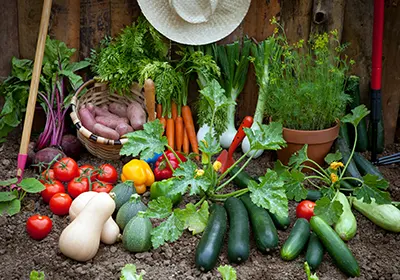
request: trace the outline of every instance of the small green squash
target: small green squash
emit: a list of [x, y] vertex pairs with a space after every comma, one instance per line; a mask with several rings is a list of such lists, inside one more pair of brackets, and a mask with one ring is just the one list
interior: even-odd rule
[[129, 201], [132, 195], [136, 193], [134, 186], [132, 181], [126, 181], [115, 186], [110, 193], [110, 196], [114, 199], [116, 206], [115, 212], [116, 210], [116, 212], [120, 209], [122, 205]]
[[143, 203], [140, 198], [141, 197], [137, 194], [133, 194], [129, 200], [125, 203], [122, 206], [117, 213], [116, 220], [116, 222], [121, 229], [122, 230], [123, 230], [130, 220], [138, 214], [138, 212], [147, 210], [147, 208]]
[[142, 252], [148, 251], [151, 247], [152, 243], [151, 242], [151, 238], [152, 224], [149, 218], [145, 217], [145, 218], [137, 216], [132, 218], [125, 227], [123, 233], [122, 241], [124, 246], [128, 251], [137, 253]]

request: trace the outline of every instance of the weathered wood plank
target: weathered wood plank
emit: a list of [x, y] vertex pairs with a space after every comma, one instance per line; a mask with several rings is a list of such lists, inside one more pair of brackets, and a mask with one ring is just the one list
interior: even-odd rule
[[116, 37], [125, 26], [130, 25], [136, 20], [140, 13], [140, 8], [136, 0], [111, 0], [111, 36]]
[[311, 22], [312, 8], [313, 0], [283, 0], [281, 16], [281, 20], [284, 26], [284, 29], [289, 42], [290, 43], [298, 42], [299, 40], [304, 39], [304, 40], [308, 39], [310, 32]]

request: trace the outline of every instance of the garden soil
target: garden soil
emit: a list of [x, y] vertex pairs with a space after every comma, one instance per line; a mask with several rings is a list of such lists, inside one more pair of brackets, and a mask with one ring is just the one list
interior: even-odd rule
[[[28, 195], [24, 200], [21, 212], [13, 217], [0, 216], [0, 279], [29, 279], [29, 275], [32, 270], [43, 271], [47, 279], [69, 279], [92, 280], [119, 279], [121, 270], [125, 264], [131, 263], [136, 265], [139, 271], [145, 270], [145, 279], [187, 279], [221, 279], [216, 268], [209, 272], [203, 273], [196, 269], [194, 261], [195, 250], [200, 238], [187, 232], [177, 241], [148, 252], [135, 254], [127, 252], [120, 243], [109, 246], [101, 244], [98, 252], [94, 259], [85, 263], [80, 263], [67, 258], [60, 251], [58, 247], [58, 240], [62, 230], [69, 224], [69, 218], [53, 215], [39, 195]], [[347, 244], [360, 264], [361, 276], [357, 279], [387, 279], [400, 280], [400, 234], [389, 233], [379, 228], [357, 212], [355, 212], [358, 225], [357, 235]], [[303, 267], [305, 255], [304, 253], [294, 260], [289, 262], [282, 261], [278, 250], [270, 254], [263, 254], [257, 251], [253, 238], [251, 240], [251, 250], [249, 259], [245, 263], [238, 265], [233, 265], [237, 271], [238, 279], [307, 279]], [[0, 180], [14, 177], [17, 164], [17, 155], [19, 148], [19, 133], [13, 133], [6, 143], [0, 144]], [[50, 234], [44, 239], [40, 241], [35, 241], [28, 236], [25, 229], [25, 224], [28, 217], [37, 213], [49, 216], [53, 222], [53, 228]], [[390, 190], [393, 200], [400, 201], [400, 170], [398, 164], [379, 168], [390, 182]], [[319, 279], [348, 279], [345, 275], [336, 267], [327, 253], [325, 253], [324, 260], [317, 272]], [[272, 154], [266, 154], [255, 161], [246, 169], [251, 175], [260, 175], [265, 173], [266, 169], [272, 166]], [[88, 163], [94, 165], [99, 165], [105, 162], [84, 152], [78, 164]], [[228, 264], [226, 240], [217, 265]], [[295, 219], [295, 208], [298, 203], [290, 202], [291, 228]], [[289, 230], [279, 231], [280, 247], [288, 236]], [[400, 146], [393, 145], [384, 153], [388, 154], [400, 151]], [[121, 170], [124, 160], [111, 162]], [[27, 169], [25, 177], [32, 176], [34, 171]], [[149, 193], [145, 193], [144, 200], [148, 199]]]

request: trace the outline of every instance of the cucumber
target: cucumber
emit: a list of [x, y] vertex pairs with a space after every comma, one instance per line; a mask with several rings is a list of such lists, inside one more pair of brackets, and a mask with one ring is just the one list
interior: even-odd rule
[[147, 207], [143, 204], [138, 194], [133, 194], [130, 199], [129, 201], [122, 205], [122, 206], [117, 213], [116, 220], [116, 222], [123, 231], [125, 227], [132, 218], [136, 216], [139, 211], [146, 211]]
[[[350, 157], [351, 152], [350, 151], [348, 145], [344, 139], [345, 138], [339, 137], [336, 141], [336, 150], [338, 150], [341, 152], [343, 159], [343, 164], [347, 165], [346, 164]], [[352, 177], [357, 178], [362, 180], [362, 177], [356, 166], [356, 165], [353, 159], [352, 158], [349, 164], [346, 169], [345, 174], [348, 177]], [[350, 180], [352, 181], [348, 181], [353, 185], [358, 186], [359, 182], [354, 180]]]
[[316, 201], [322, 197], [322, 193], [318, 190], [307, 190], [307, 195], [306, 200], [315, 201]]
[[128, 251], [133, 252], [143, 252], [148, 251], [151, 247], [152, 243], [151, 242], [151, 238], [152, 224], [149, 218], [144, 218], [135, 216], [137, 217], [132, 218], [125, 227], [123, 233], [122, 241], [124, 246]]
[[114, 200], [116, 205], [115, 212], [118, 212], [122, 205], [128, 201], [131, 197], [131, 195], [136, 193], [136, 191], [133, 185], [132, 181], [125, 181], [127, 182], [120, 183], [115, 186], [110, 193], [110, 195]]
[[362, 175], [370, 174], [378, 176], [381, 179], [385, 179], [381, 172], [368, 160], [360, 154], [356, 152], [355, 151], [353, 158], [355, 162], [358, 169]]
[[353, 238], [356, 233], [357, 229], [357, 225], [355, 217], [353, 213], [352, 212], [351, 207], [348, 201], [346, 196], [342, 193], [338, 192], [336, 199], [338, 201], [342, 204], [343, 210], [343, 211], [337, 222], [334, 226], [335, 230], [342, 240], [347, 241], [348, 241], [352, 238]]
[[[248, 174], [248, 173], [243, 170], [244, 171], [239, 172], [235, 178], [233, 180], [234, 183], [237, 187], [242, 188], [247, 188], [249, 184], [249, 181], [254, 180], [256, 179], [252, 177]], [[235, 166], [230, 172], [229, 174], [232, 176], [236, 174], [240, 169], [240, 167], [239, 166]]]
[[312, 270], [316, 270], [318, 268], [322, 261], [324, 253], [324, 249], [322, 244], [316, 234], [312, 232], [310, 235], [306, 253], [306, 260]]
[[222, 247], [227, 226], [227, 214], [225, 208], [217, 204], [213, 204], [211, 207], [211, 213], [206, 227], [199, 243], [196, 249], [195, 257], [195, 261], [197, 268], [204, 272], [211, 270], [215, 266]]
[[357, 199], [353, 197], [351, 199], [352, 206], [358, 211], [370, 220], [375, 224], [384, 229], [388, 231], [399, 233], [400, 231], [400, 210], [391, 204], [383, 204], [381, 205], [377, 204], [373, 201], [369, 204], [365, 203], [361, 200]]
[[279, 240], [276, 228], [267, 210], [263, 208], [259, 207], [252, 202], [250, 196], [246, 194], [240, 197], [246, 208], [248, 212], [257, 248], [263, 252], [268, 252], [272, 250], [277, 248]]
[[277, 229], [278, 228], [284, 230], [288, 228], [290, 224], [290, 218], [288, 213], [283, 217], [282, 217], [270, 212], [267, 210], [273, 222]]
[[245, 261], [248, 259], [250, 250], [249, 237], [249, 220], [247, 211], [243, 203], [240, 199], [234, 197], [230, 197], [225, 201], [224, 206], [228, 214], [229, 220], [229, 228], [228, 251], [228, 258], [229, 262], [234, 263], [240, 263]]
[[356, 260], [353, 255], [344, 242], [332, 228], [329, 224], [326, 223], [323, 219], [318, 216], [313, 216], [310, 220], [311, 229], [316, 234], [323, 245], [328, 252], [331, 257], [336, 263], [339, 268], [347, 275], [351, 277], [355, 277], [360, 275], [360, 271], [359, 266]]
[[347, 124], [344, 124], [340, 126], [339, 135], [339, 136], [345, 140], [349, 148], [350, 148], [350, 143], [353, 143], [350, 140], [350, 138]]
[[310, 226], [307, 220], [303, 218], [296, 219], [296, 221], [288, 238], [283, 245], [281, 251], [281, 258], [287, 261], [295, 259], [301, 252], [303, 250], [309, 239], [310, 233]]

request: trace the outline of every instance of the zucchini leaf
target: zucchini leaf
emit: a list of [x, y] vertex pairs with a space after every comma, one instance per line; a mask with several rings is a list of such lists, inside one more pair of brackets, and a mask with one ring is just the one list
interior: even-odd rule
[[245, 128], [243, 129], [247, 136], [249, 140], [250, 144], [250, 150], [278, 150], [285, 146], [286, 146], [286, 142], [283, 138], [282, 131], [282, 126], [280, 123], [272, 122], [269, 125], [259, 124], [259, 129], [254, 129], [253, 127], [249, 128]]
[[351, 113], [350, 113], [343, 117], [341, 121], [344, 123], [350, 123], [357, 127], [360, 121], [371, 112], [366, 108], [366, 106], [362, 104], [351, 110]]
[[338, 161], [342, 160], [342, 155], [340, 151], [338, 150], [334, 153], [329, 153], [324, 159], [324, 160], [327, 164], [331, 164], [333, 162], [340, 162]]
[[210, 159], [212, 156], [220, 153], [222, 149], [220, 146], [221, 145], [212, 145], [212, 143], [217, 142], [210, 132], [207, 132], [204, 139], [203, 140], [199, 142], [199, 150], [203, 153], [207, 154], [207, 155]]
[[314, 213], [315, 215], [320, 217], [326, 222], [330, 225], [332, 225], [336, 223], [340, 217], [343, 211], [343, 207], [341, 203], [339, 201], [335, 200], [331, 200], [327, 197], [322, 197], [322, 198], [316, 201], [316, 204], [314, 209]]
[[236, 271], [233, 267], [229, 265], [226, 265], [222, 266], [222, 265], [217, 268], [217, 269], [220, 273], [222, 277], [223, 280], [236, 280], [237, 278]]
[[154, 250], [167, 242], [173, 242], [180, 238], [184, 230], [184, 223], [177, 217], [175, 213], [172, 213], [167, 220], [163, 221], [160, 225], [153, 229], [151, 233], [151, 240]]
[[308, 145], [306, 143], [301, 149], [292, 155], [289, 161], [289, 166], [292, 168], [297, 169], [308, 159], [307, 152]]
[[305, 176], [303, 173], [297, 170], [292, 170], [290, 173], [289, 181], [288, 179], [285, 183], [286, 190], [286, 194], [288, 199], [293, 200], [293, 199], [298, 202], [305, 199], [307, 196], [307, 191], [304, 186], [303, 183]]
[[389, 193], [384, 191], [389, 187], [389, 183], [383, 179], [379, 179], [379, 177], [375, 175], [368, 174], [363, 177], [364, 182], [361, 187], [354, 190], [352, 194], [358, 198], [356, 199], [363, 199], [363, 202], [367, 203], [371, 203], [371, 199], [374, 198], [377, 204], [390, 204], [391, 202]]
[[198, 211], [194, 204], [190, 203], [186, 205], [185, 209], [174, 209], [174, 213], [184, 224], [184, 228], [187, 229], [193, 233], [193, 235], [203, 232], [207, 224], [208, 219], [209, 215], [209, 206], [207, 201], [204, 201]]
[[172, 195], [180, 193], [182, 195], [186, 193], [188, 188], [190, 187], [190, 195], [199, 194], [203, 191], [207, 191], [211, 185], [211, 181], [207, 176], [201, 175], [197, 175], [198, 168], [196, 164], [190, 160], [181, 163], [178, 168], [174, 170], [173, 177], [174, 187], [170, 193]]
[[122, 268], [121, 273], [121, 275], [120, 280], [143, 280], [143, 275], [145, 275], [145, 271], [141, 271], [140, 275], [137, 274], [137, 270], [135, 265], [133, 264], [127, 264]]

